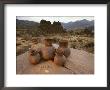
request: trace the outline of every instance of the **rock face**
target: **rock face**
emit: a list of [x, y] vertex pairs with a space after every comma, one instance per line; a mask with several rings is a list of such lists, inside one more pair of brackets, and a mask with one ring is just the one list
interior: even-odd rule
[[64, 68], [63, 66], [59, 66], [55, 64], [54, 63], [54, 62], [50, 60], [48, 61], [43, 61], [36, 65], [33, 65], [29, 63], [28, 56], [28, 52], [25, 53], [21, 55], [17, 56], [17, 60], [15, 61], [17, 61], [16, 65], [17, 63], [16, 67], [17, 66], [16, 70], [16, 74], [94, 74], [94, 55], [90, 53], [80, 50], [70, 48], [72, 49], [70, 49], [71, 53], [69, 57], [68, 57], [66, 62], [65, 63]]
[[94, 55], [85, 51], [73, 49], [71, 49], [71, 53], [72, 52], [68, 58], [68, 62], [65, 63], [65, 67], [69, 68], [70, 69], [76, 73], [79, 74], [94, 74]]

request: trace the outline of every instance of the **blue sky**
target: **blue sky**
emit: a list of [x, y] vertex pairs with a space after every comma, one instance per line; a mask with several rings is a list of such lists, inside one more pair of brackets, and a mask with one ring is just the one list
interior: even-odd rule
[[86, 19], [92, 21], [90, 20], [94, 20], [94, 17], [92, 16], [17, 16], [16, 18], [20, 20], [27, 20], [31, 21], [40, 22], [40, 20], [44, 19], [45, 20], [53, 22], [56, 21], [65, 22], [65, 23], [73, 21], [72, 22], [79, 20], [81, 20]]

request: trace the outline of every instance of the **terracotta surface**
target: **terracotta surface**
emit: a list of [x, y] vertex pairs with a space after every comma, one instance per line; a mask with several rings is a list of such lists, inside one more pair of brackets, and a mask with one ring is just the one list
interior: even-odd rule
[[71, 54], [70, 55], [67, 59], [66, 63], [65, 63], [64, 67], [60, 66], [57, 66], [57, 65], [53, 63], [54, 62], [50, 60], [48, 61], [41, 61], [39, 64], [35, 65], [30, 64], [28, 58], [28, 52], [25, 53], [21, 55], [17, 56], [17, 60], [16, 65], [17, 63], [16, 72], [18, 74], [94, 74], [94, 55], [90, 53], [80, 50], [74, 49], [69, 49], [71, 50]]

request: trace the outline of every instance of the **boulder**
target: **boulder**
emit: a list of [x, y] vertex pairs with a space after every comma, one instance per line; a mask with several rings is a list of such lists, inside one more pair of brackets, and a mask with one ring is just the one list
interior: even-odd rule
[[28, 53], [30, 52], [25, 52], [24, 54], [17, 56], [17, 60], [15, 61], [17, 61], [16, 65], [17, 63], [16, 72], [18, 74], [94, 74], [94, 54], [86, 52], [86, 51], [74, 49], [70, 48], [71, 53], [69, 57], [68, 57], [66, 62], [65, 62], [64, 66], [60, 66], [56, 65], [53, 61], [50, 60], [46, 61], [41, 61], [39, 64], [35, 65], [30, 64], [29, 60], [28, 59]]

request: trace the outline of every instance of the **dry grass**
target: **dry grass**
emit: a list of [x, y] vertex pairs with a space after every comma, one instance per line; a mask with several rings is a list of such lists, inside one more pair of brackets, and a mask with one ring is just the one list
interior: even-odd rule
[[[69, 47], [72, 48], [82, 50], [84, 50], [91, 53], [94, 53], [94, 37], [88, 37], [77, 35], [79, 36], [68, 35], [64, 36], [58, 35], [51, 35], [47, 37], [51, 37], [53, 39], [53, 43], [58, 43], [60, 39], [61, 40], [64, 39], [69, 41]], [[42, 44], [39, 43], [42, 43], [42, 37], [27, 37], [27, 35], [22, 37], [17, 37], [16, 41], [17, 39], [16, 45], [17, 47], [16, 54], [19, 55], [27, 51], [28, 51], [29, 48], [33, 45], [32, 40], [32, 38], [36, 38], [37, 39], [39, 44], [35, 45], [38, 47], [42, 47]]]

